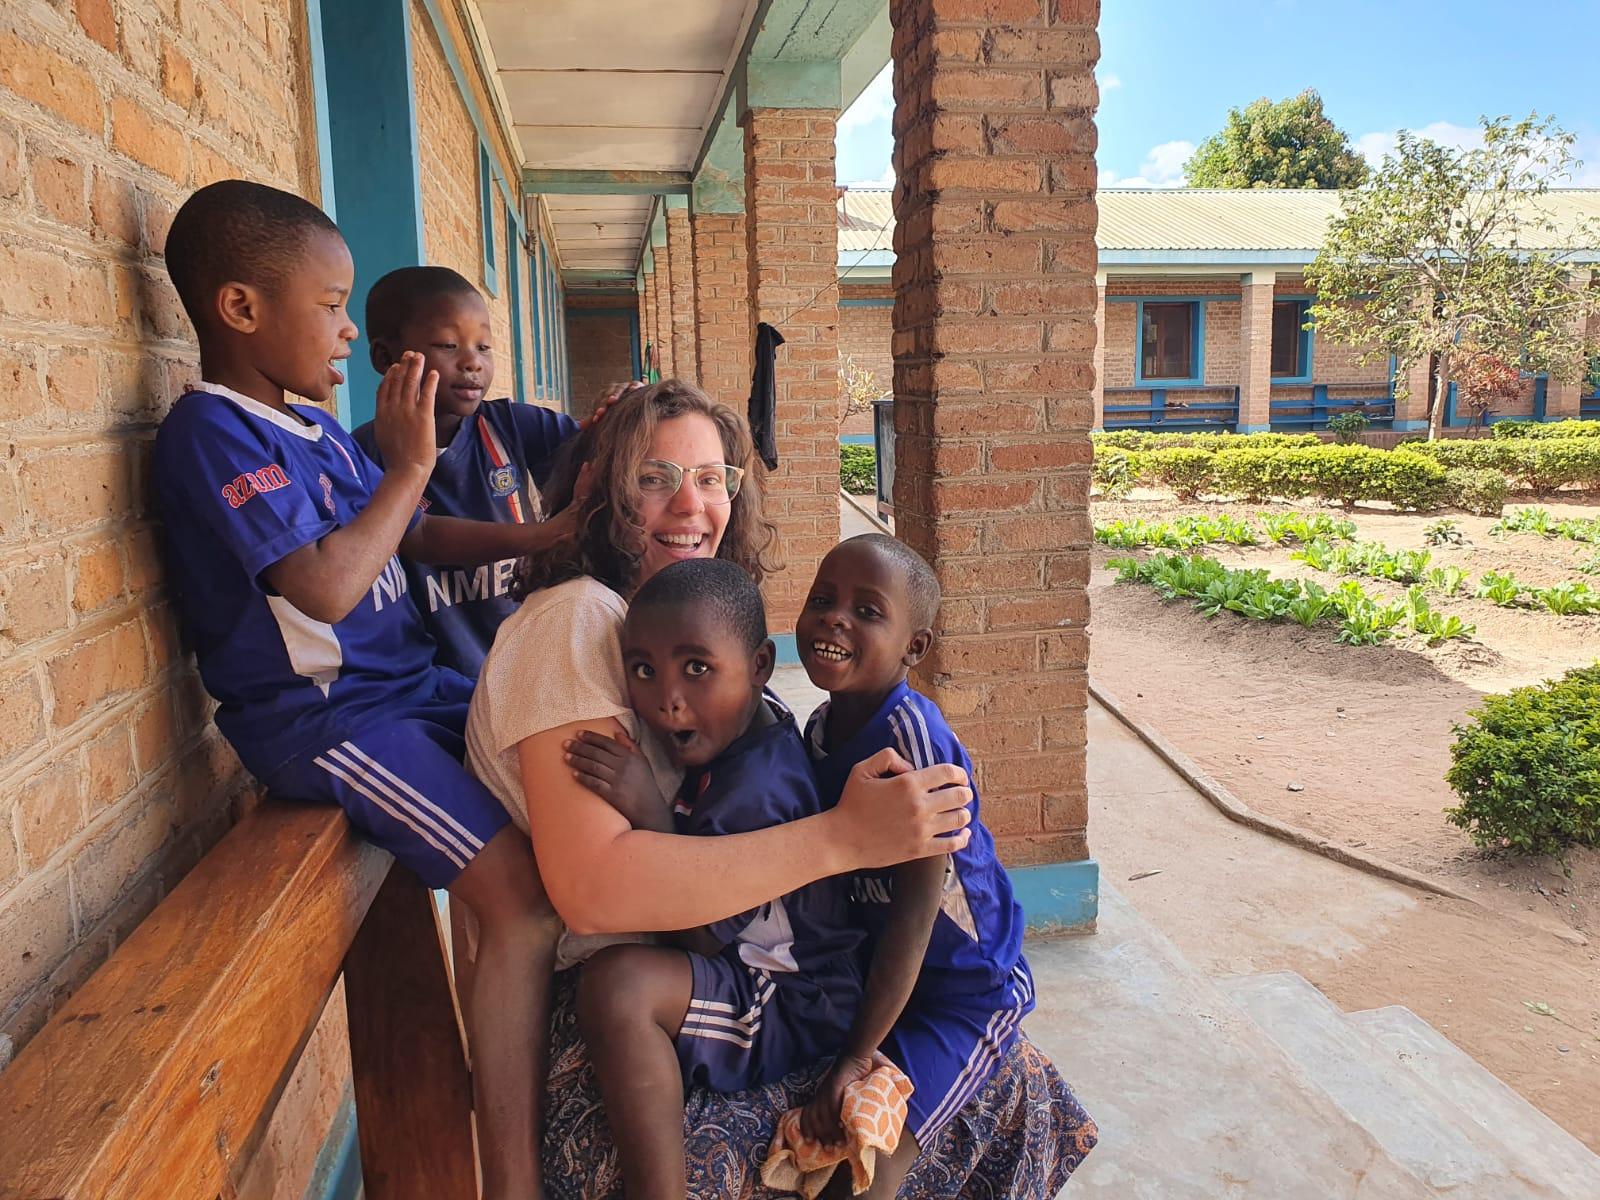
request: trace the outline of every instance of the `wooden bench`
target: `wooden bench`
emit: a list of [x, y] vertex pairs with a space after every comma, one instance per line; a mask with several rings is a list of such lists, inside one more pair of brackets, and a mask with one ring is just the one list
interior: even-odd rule
[[173, 1200], [231, 1195], [265, 1133], [267, 1122], [339, 978], [343, 973], [365, 1195], [370, 1200], [471, 1200], [476, 1194], [469, 1079], [461, 1027], [449, 980], [438, 913], [429, 892], [385, 853], [357, 840], [338, 809], [269, 801], [259, 805], [220, 841], [27, 1045], [0, 1078], [0, 1199]]

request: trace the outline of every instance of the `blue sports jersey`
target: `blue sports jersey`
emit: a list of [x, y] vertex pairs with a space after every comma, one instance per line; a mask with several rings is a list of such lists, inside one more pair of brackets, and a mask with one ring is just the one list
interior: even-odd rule
[[[970, 842], [951, 856], [941, 902], [912, 1001], [953, 995], [986, 996], [1005, 991], [1022, 956], [1024, 915], [1013, 895], [1008, 875], [997, 859], [992, 837], [980, 820], [978, 796], [974, 787]], [[822, 703], [807, 723], [806, 738], [825, 808], [837, 803], [853, 766], [888, 746], [917, 767], [949, 762], [962, 767], [973, 778], [973, 764], [936, 704], [901, 682], [856, 737], [828, 753], [823, 742], [829, 704]], [[855, 873], [852, 891], [857, 910], [873, 944], [882, 933], [892, 898], [892, 868]]]
[[295, 418], [220, 386], [207, 383], [179, 398], [156, 437], [152, 479], [178, 611], [207, 690], [220, 704], [215, 721], [251, 772], [262, 778], [299, 755], [318, 752], [343, 740], [387, 709], [420, 702], [434, 694], [439, 677], [432, 646], [409, 596], [406, 576], [398, 557], [391, 557], [366, 595], [343, 620], [331, 625], [310, 618], [272, 590], [262, 577], [268, 567], [352, 520], [368, 503], [381, 474], [330, 415], [312, 406], [292, 405]]
[[[777, 718], [772, 724], [746, 732], [709, 764], [686, 775], [674, 812], [675, 827], [680, 834], [712, 836], [758, 830], [813, 815], [823, 811], [810, 764], [791, 713], [769, 692], [766, 699]], [[863, 935], [850, 915], [846, 880], [835, 878], [820, 881], [709, 927], [712, 934], [725, 943], [724, 956], [745, 966], [769, 971], [778, 982], [795, 975], [831, 994], [859, 991], [860, 973], [855, 954]]]
[[[487, 521], [519, 523], [541, 519], [537, 490], [545, 481], [551, 454], [580, 428], [570, 416], [545, 408], [501, 399], [482, 403], [474, 417], [462, 421], [448, 446], [442, 448], [424, 494], [423, 507], [432, 514]], [[510, 594], [517, 559], [509, 558], [473, 568], [432, 566], [403, 559], [414, 600], [437, 647], [437, 662], [476, 678], [499, 626], [518, 606]], [[355, 440], [381, 468], [382, 464], [371, 421], [353, 431]]]

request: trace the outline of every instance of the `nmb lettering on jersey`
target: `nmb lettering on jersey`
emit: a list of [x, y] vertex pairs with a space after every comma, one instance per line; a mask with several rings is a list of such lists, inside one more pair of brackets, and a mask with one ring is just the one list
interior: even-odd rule
[[398, 558], [391, 556], [372, 586], [372, 592], [375, 611], [381, 611], [386, 603], [394, 604], [409, 590], [405, 572]]
[[464, 603], [508, 594], [512, 585], [516, 559], [502, 559], [491, 565], [481, 565], [470, 571], [462, 569], [443, 569], [430, 573], [427, 579], [427, 597], [430, 612], [436, 613], [445, 608]]
[[291, 482], [280, 465], [272, 463], [257, 470], [243, 473], [222, 487], [221, 493], [232, 508], [237, 509], [256, 495], [289, 487]]

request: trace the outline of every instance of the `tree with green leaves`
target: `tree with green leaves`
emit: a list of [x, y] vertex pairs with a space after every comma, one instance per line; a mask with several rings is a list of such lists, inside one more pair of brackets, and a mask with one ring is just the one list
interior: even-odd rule
[[1583, 332], [1588, 315], [1600, 307], [1600, 292], [1573, 286], [1571, 260], [1577, 252], [1600, 246], [1600, 230], [1592, 222], [1558, 223], [1543, 200], [1553, 185], [1572, 177], [1574, 136], [1534, 113], [1524, 120], [1485, 119], [1480, 147], [1456, 150], [1401, 130], [1396, 149], [1361, 187], [1347, 191], [1322, 248], [1305, 277], [1319, 297], [1309, 312], [1320, 336], [1361, 349], [1364, 363], [1395, 357], [1398, 393], [1404, 398], [1406, 373], [1416, 364], [1431, 360], [1430, 438], [1436, 438], [1444, 420], [1448, 390], [1458, 364], [1494, 358], [1562, 380], [1576, 379], [1599, 348]]
[[1352, 150], [1348, 136], [1325, 115], [1321, 96], [1312, 88], [1276, 103], [1262, 97], [1243, 109], [1231, 108], [1224, 128], [1201, 144], [1184, 166], [1187, 183], [1192, 187], [1328, 189], [1356, 186], [1364, 181], [1369, 171], [1364, 160]]

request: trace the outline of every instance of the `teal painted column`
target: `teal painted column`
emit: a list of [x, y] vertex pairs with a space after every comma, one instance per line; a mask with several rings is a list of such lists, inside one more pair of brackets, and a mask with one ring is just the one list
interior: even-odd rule
[[[363, 324], [365, 298], [374, 281], [393, 269], [424, 263], [425, 254], [408, 0], [340, 0], [319, 5], [323, 78], [317, 81], [320, 104], [325, 102], [329, 145], [321, 160], [331, 163], [331, 186], [324, 180], [324, 197], [335, 196], [339, 223], [354, 259], [355, 280], [349, 309], [358, 326]], [[371, 366], [365, 330], [353, 346], [348, 375], [348, 421], [353, 427], [372, 419], [378, 378]]]

